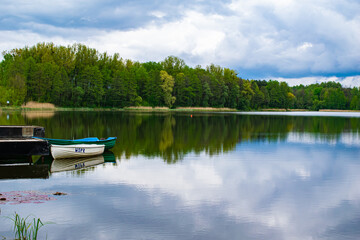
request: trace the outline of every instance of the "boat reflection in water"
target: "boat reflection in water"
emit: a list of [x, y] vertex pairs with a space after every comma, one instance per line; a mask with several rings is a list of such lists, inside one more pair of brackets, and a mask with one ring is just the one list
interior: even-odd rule
[[91, 157], [83, 158], [78, 158], [58, 159], [54, 159], [51, 164], [50, 171], [52, 173], [77, 170], [86, 168], [102, 164], [106, 162], [115, 162], [115, 157], [113, 153], [109, 151], [108, 151], [104, 153], [104, 154]]
[[39, 164], [35, 165], [30, 161], [28, 156], [26, 156], [20, 157], [22, 156], [15, 158], [10, 158], [6, 159], [2, 158], [0, 160], [0, 179], [23, 179], [42, 178], [44, 179], [49, 178], [49, 165], [45, 164]]

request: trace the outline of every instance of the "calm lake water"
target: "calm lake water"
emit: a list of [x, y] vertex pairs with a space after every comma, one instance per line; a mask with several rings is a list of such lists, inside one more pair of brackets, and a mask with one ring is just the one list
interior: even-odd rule
[[[26, 114], [18, 112], [1, 112], [0, 125], [38, 125], [46, 127], [46, 137], [71, 139], [92, 136], [103, 137], [118, 136], [117, 145], [106, 156], [77, 163], [69, 162], [67, 167], [80, 168], [76, 170], [65, 171], [64, 164], [45, 159], [44, 163], [49, 165], [52, 172], [46, 179], [0, 179], [0, 193], [5, 194], [15, 191], [19, 194], [32, 193], [49, 195], [55, 200], [32, 201], [28, 203], [10, 202], [0, 205], [0, 238], [13, 239], [12, 223], [6, 216], [12, 217], [15, 211], [24, 217], [31, 214], [53, 224], [46, 224], [40, 231], [41, 238], [55, 239], [240, 239], [360, 239], [360, 115], [353, 113], [289, 113], [234, 114], [228, 113], [145, 113], [111, 112], [31, 112]], [[63, 196], [50, 195], [55, 192], [68, 193]], [[40, 159], [34, 164], [42, 164]]]

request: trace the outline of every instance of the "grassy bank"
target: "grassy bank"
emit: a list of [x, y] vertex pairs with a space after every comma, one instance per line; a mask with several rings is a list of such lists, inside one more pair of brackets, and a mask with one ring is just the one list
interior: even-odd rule
[[[77, 108], [71, 107], [45, 107], [46, 105], [35, 105], [31, 107], [26, 106], [8, 107], [0, 107], [0, 113], [3, 111], [23, 111], [27, 112], [36, 111], [48, 112], [63, 111], [123, 111], [146, 112], [243, 112], [240, 110], [229, 108], [200, 107], [179, 107], [172, 109], [165, 107], [156, 107], [142, 106], [119, 108], [87, 108], [81, 107]], [[272, 108], [265, 108], [267, 109], [249, 110], [252, 111], [256, 111], [279, 112], [291, 112], [308, 111], [312, 111], [307, 109], [294, 109]], [[352, 110], [330, 109], [320, 109], [319, 112], [359, 112], [360, 110]]]
[[158, 112], [166, 111], [181, 112], [189, 112], [187, 111], [196, 112], [233, 112], [238, 111], [237, 109], [225, 108], [202, 107], [179, 107], [174, 109], [170, 109], [167, 107], [143, 107], [139, 106], [141, 107], [128, 107], [123, 109], [123, 110], [128, 111], [148, 111], [153, 112], [151, 111]]
[[14, 107], [0, 107], [0, 111], [49, 111], [47, 112], [56, 111], [128, 111], [151, 112], [182, 112], [186, 111], [197, 112], [233, 112], [238, 111], [237, 109], [225, 108], [201, 107], [180, 107], [172, 109], [165, 107], [136, 106], [121, 108], [88, 108], [80, 107], [82, 108], [62, 107], [57, 107], [44, 103], [45, 104], [37, 103], [32, 104], [27, 104], [22, 106]]
[[275, 108], [271, 108], [267, 109], [260, 109], [256, 111], [266, 111], [273, 112], [271, 111], [278, 112], [299, 112], [306, 111], [310, 111], [312, 110], [304, 109], [291, 109]]

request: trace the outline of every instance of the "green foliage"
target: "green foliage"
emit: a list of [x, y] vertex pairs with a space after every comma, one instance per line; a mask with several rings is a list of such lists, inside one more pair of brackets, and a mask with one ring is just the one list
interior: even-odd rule
[[251, 108], [254, 109], [258, 109], [264, 106], [265, 104], [265, 93], [264, 93], [259, 89], [258, 85], [255, 81], [251, 81], [251, 87], [254, 93], [254, 94], [251, 100]]
[[351, 95], [350, 108], [352, 110], [360, 110], [360, 93], [359, 88], [355, 88], [355, 86], [351, 91], [350, 97]]
[[340, 88], [327, 88], [329, 89], [325, 89], [324, 92], [323, 96], [325, 107], [331, 109], [344, 109], [345, 107], [346, 101], [344, 93]]
[[82, 99], [82, 103], [81, 106], [88, 106], [92, 107], [96, 106], [100, 106], [101, 101], [104, 93], [103, 86], [103, 80], [102, 75], [100, 71], [97, 66], [86, 66], [79, 74], [79, 76], [77, 80], [78, 86], [79, 86], [83, 89], [85, 93]]
[[169, 109], [174, 103], [176, 99], [172, 94], [174, 84], [174, 80], [172, 76], [169, 75], [166, 71], [162, 70], [161, 72], [160, 70], [160, 78], [162, 82], [162, 84], [160, 85], [164, 93], [164, 100], [167, 107], [168, 105]]
[[169, 74], [173, 76], [175, 76], [182, 71], [185, 66], [185, 62], [181, 59], [178, 58], [174, 56], [170, 56], [166, 58], [161, 64], [164, 70]]
[[40, 43], [34, 46], [4, 52], [4, 58], [0, 64], [0, 106], [6, 106], [8, 100], [12, 106], [18, 106], [29, 101], [49, 102], [61, 107], [105, 107], [152, 106], [187, 107], [191, 106], [200, 107], [224, 107], [248, 110], [266, 108], [294, 108], [318, 110], [323, 108], [338, 109], [360, 109], [360, 98], [359, 89], [343, 88], [340, 83], [330, 82], [305, 86], [301, 85], [290, 88], [285, 82], [258, 80], [242, 80], [235, 71], [212, 64], [204, 68], [197, 66], [193, 68], [187, 66], [183, 60], [171, 55], [161, 62], [151, 62], [141, 63], [123, 59], [117, 53], [112, 56], [80, 44], [75, 44], [71, 46], [56, 46], [52, 43]]
[[244, 110], [249, 110], [251, 101], [253, 99], [254, 93], [253, 88], [252, 90], [250, 81], [246, 80], [240, 80], [240, 96], [238, 104], [238, 108]]

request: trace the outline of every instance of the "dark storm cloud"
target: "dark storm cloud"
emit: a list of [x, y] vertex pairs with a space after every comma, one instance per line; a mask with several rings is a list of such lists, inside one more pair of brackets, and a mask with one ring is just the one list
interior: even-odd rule
[[145, 0], [127, 1], [106, 0], [104, 1], [70, 1], [66, 0], [62, 1], [51, 1], [51, 2], [39, 0], [30, 2], [21, 0], [13, 1], [6, 0], [1, 4], [3, 10], [0, 14], [1, 24], [0, 29], [5, 30], [12, 30], [23, 29], [25, 26], [30, 29], [32, 28], [25, 23], [32, 22], [40, 24], [48, 24], [56, 27], [87, 28], [96, 28], [114, 30], [122, 30], [132, 28], [137, 28], [146, 25], [151, 21], [155, 21], [159, 18], [153, 12], [162, 12], [166, 13], [165, 21], [172, 21], [182, 17], [185, 10], [192, 9], [209, 13], [225, 13], [228, 11], [223, 7], [225, 2], [213, 1], [149, 1]]

